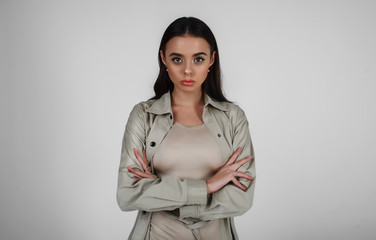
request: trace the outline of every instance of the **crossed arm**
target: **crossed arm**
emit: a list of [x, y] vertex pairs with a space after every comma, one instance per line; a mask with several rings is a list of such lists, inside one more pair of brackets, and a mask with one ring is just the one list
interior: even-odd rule
[[[127, 124], [123, 139], [122, 154], [119, 171], [117, 195], [117, 200], [120, 207], [123, 211], [141, 210], [150, 212], [179, 209], [179, 218], [185, 218], [192, 217], [207, 220], [237, 216], [243, 214], [252, 206], [255, 182], [255, 175], [254, 154], [247, 121], [244, 114], [241, 110], [235, 112], [236, 118], [230, 118], [234, 127], [232, 142], [233, 146], [242, 147], [236, 150], [228, 160], [212, 177], [206, 180], [184, 179], [169, 175], [158, 177], [153, 174], [146, 160], [145, 151], [136, 152], [146, 148], [143, 142], [146, 137], [143, 123], [146, 116], [145, 112], [139, 104], [133, 110]], [[238, 158], [242, 159], [237, 161]]]
[[[254, 178], [246, 174], [237, 170], [244, 164], [252, 159], [252, 155], [238, 161], [236, 160], [243, 149], [239, 147], [222, 167], [210, 178], [206, 182], [207, 190], [207, 194], [211, 193], [216, 192], [231, 182], [236, 186], [245, 192], [247, 188], [239, 182], [237, 178], [244, 178], [250, 180]], [[150, 168], [146, 159], [145, 149], [142, 151], [143, 155], [142, 157], [138, 152], [137, 149], [133, 148], [135, 156], [140, 163], [144, 171], [136, 170], [129, 166], [127, 171], [131, 172], [137, 176], [132, 178], [137, 181], [141, 180], [143, 178], [157, 178], [157, 176], [150, 172]]]

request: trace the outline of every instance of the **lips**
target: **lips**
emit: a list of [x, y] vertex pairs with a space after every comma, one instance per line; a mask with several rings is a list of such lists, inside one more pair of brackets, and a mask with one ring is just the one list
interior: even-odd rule
[[182, 80], [181, 83], [185, 86], [192, 86], [193, 85], [195, 81], [191, 80]]

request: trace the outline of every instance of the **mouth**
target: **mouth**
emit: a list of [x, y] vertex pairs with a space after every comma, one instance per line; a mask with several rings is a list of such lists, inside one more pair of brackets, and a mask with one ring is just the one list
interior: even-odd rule
[[182, 80], [181, 83], [185, 86], [192, 86], [193, 85], [195, 81], [191, 80]]

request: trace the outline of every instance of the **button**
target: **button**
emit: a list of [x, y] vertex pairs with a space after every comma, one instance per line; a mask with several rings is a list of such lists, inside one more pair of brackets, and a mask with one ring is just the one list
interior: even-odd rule
[[153, 147], [157, 146], [156, 145], [156, 144], [153, 140], [151, 143], [150, 141], [150, 146]]
[[220, 135], [219, 132], [217, 136], [220, 137], [221, 137], [221, 133]]
[[172, 119], [173, 118], [171, 113], [170, 115], [170, 119]]

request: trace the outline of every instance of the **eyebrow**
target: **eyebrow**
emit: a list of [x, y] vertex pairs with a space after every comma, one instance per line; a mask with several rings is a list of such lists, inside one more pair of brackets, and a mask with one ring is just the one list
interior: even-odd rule
[[[183, 55], [182, 54], [173, 52], [173, 53], [170, 54], [169, 57], [174, 56], [182, 57]], [[200, 52], [196, 53], [192, 56], [196, 56], [203, 55], [207, 56], [208, 55], [204, 52]]]

